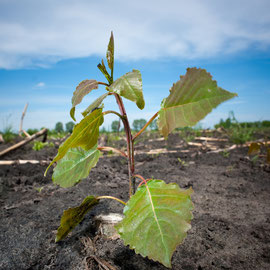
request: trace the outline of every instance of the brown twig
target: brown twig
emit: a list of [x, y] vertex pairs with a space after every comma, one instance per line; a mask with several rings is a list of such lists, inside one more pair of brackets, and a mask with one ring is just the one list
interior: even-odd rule
[[229, 141], [227, 140], [229, 139], [219, 138], [205, 137], [195, 137], [195, 140], [210, 141], [225, 142]]
[[31, 135], [29, 134], [24, 130], [21, 131], [25, 134], [26, 137], [31, 137]]
[[21, 118], [19, 132], [20, 137], [22, 132], [28, 137], [30, 136], [28, 133], [22, 130], [24, 116], [25, 116], [27, 108], [28, 108], [28, 103], [26, 103], [26, 104], [23, 111]]
[[236, 144], [233, 145], [227, 148], [220, 149], [207, 152], [206, 151], [207, 154], [212, 153], [217, 153], [230, 151], [238, 147]]
[[8, 153], [9, 152], [14, 150], [28, 143], [38, 137], [45, 134], [47, 131], [47, 129], [45, 128], [43, 129], [29, 137], [22, 141], [4, 150], [0, 152], [0, 156], [2, 156]]
[[33, 164], [39, 164], [43, 165], [43, 164], [45, 165], [50, 163], [50, 161], [44, 160], [0, 160], [0, 165], [11, 165], [15, 164], [19, 165], [28, 163]]

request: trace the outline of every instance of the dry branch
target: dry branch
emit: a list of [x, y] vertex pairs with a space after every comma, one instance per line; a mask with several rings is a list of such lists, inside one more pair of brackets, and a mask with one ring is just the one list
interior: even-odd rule
[[0, 165], [10, 165], [17, 164], [17, 165], [29, 163], [32, 164], [49, 164], [50, 162], [51, 161], [43, 160], [0, 160]]
[[226, 142], [228, 141], [228, 139], [220, 138], [206, 137], [195, 137], [195, 140], [211, 141], [223, 142], [221, 141]]
[[45, 128], [43, 129], [29, 137], [22, 141], [4, 150], [0, 152], [0, 156], [2, 156], [9, 152], [18, 148], [28, 143], [38, 137], [46, 134], [47, 133], [47, 129]]
[[190, 146], [196, 146], [201, 147], [205, 145], [201, 143], [191, 142], [186, 143]]
[[26, 137], [30, 137], [32, 135], [30, 135], [24, 130], [21, 131], [25, 134]]
[[220, 149], [207, 152], [206, 151], [207, 154], [211, 153], [215, 153], [226, 152], [230, 151], [238, 147], [236, 144], [233, 145], [227, 148]]
[[26, 103], [26, 104], [23, 111], [21, 118], [19, 131], [19, 135], [21, 135], [22, 131], [26, 136], [26, 137], [30, 137], [30, 136], [27, 132], [22, 129], [24, 116], [25, 116], [27, 108], [28, 108], [28, 103]]

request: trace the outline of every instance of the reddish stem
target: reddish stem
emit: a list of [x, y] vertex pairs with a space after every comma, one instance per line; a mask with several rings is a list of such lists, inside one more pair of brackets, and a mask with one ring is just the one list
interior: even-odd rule
[[119, 107], [120, 112], [122, 116], [123, 123], [126, 135], [127, 145], [128, 164], [129, 182], [129, 195], [130, 197], [134, 194], [135, 188], [134, 190], [135, 183], [133, 175], [135, 170], [134, 161], [134, 149], [131, 131], [128, 120], [127, 116], [123, 102], [121, 98], [118, 94], [114, 93], [113, 93], [116, 99], [116, 101]]
[[97, 82], [98, 84], [103, 85], [109, 87], [109, 84], [102, 82]]
[[138, 189], [142, 184], [146, 184], [147, 184], [148, 180], [149, 181], [152, 179], [150, 178], [145, 180], [146, 182], [146, 183], [145, 182], [143, 181], [142, 180], [138, 186]]
[[146, 186], [147, 184], [147, 180], [144, 179], [141, 175], [135, 174], [134, 177], [140, 178], [142, 181], [139, 185], [138, 188], [143, 182]]

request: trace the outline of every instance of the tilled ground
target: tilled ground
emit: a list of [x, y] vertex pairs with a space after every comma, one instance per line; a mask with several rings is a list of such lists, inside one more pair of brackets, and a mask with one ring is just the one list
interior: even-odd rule
[[[184, 144], [178, 134], [172, 136], [166, 141], [147, 138], [136, 145], [138, 152], [136, 156], [136, 172], [148, 178], [164, 179], [167, 183], [176, 181], [182, 189], [192, 186], [194, 193], [192, 197], [195, 206], [192, 228], [183, 244], [177, 247], [172, 259], [172, 269], [270, 269], [270, 171], [268, 166], [258, 162], [252, 162], [246, 157], [248, 148], [244, 147], [236, 148], [228, 152], [208, 153], [206, 148]], [[22, 165], [0, 166], [0, 269], [97, 269], [109, 263], [113, 269], [141, 270], [146, 269], [167, 269], [158, 263], [142, 257], [123, 245], [122, 240], [109, 240], [99, 235], [94, 225], [93, 218], [95, 214], [114, 212], [121, 213], [123, 206], [114, 201], [103, 201], [89, 213], [81, 224], [75, 228], [68, 238], [58, 244], [54, 242], [55, 235], [63, 210], [80, 204], [86, 195], [112, 195], [126, 201], [128, 200], [128, 173], [125, 159], [118, 156], [104, 155], [90, 173], [89, 177], [74, 187], [65, 189], [53, 185], [51, 181], [51, 170], [46, 178], [43, 175], [47, 165], [26, 164]], [[32, 151], [30, 144], [6, 155], [4, 160], [27, 159], [50, 160], [56, 153], [56, 148], [45, 148], [38, 152]], [[219, 147], [227, 147], [223, 142], [219, 142]], [[154, 151], [154, 149], [163, 149], [164, 151]]]

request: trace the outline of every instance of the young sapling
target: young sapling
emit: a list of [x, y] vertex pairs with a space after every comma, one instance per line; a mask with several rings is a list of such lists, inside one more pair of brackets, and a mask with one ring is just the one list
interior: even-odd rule
[[[75, 108], [87, 94], [101, 86], [105, 86], [105, 92], [82, 112], [83, 118], [79, 123], [75, 125], [72, 134], [59, 148], [58, 153], [50, 164], [45, 173], [53, 163], [57, 162], [52, 178], [54, 182], [62, 187], [70, 187], [76, 184], [82, 179], [87, 177], [90, 171], [97, 163], [100, 156], [100, 151], [113, 151], [127, 158], [128, 164], [129, 194], [129, 201], [125, 202], [112, 196], [87, 196], [79, 206], [64, 211], [56, 237], [56, 241], [62, 240], [83, 219], [84, 215], [103, 199], [113, 199], [124, 205], [124, 218], [115, 227], [125, 244], [143, 256], [159, 262], [167, 267], [171, 267], [171, 258], [176, 247], [182, 242], [191, 226], [193, 204], [191, 200], [192, 188], [182, 189], [175, 183], [166, 184], [163, 180], [147, 179], [135, 172], [134, 153], [134, 145], [138, 137], [158, 118], [157, 125], [160, 132], [165, 138], [176, 128], [181, 127], [192, 126], [202, 119], [222, 102], [227, 100], [237, 95], [221, 89], [206, 70], [198, 68], [188, 68], [185, 76], [180, 76], [180, 80], [173, 84], [169, 96], [162, 101], [160, 110], [154, 114], [146, 124], [133, 136], [131, 132], [130, 124], [122, 98], [135, 102], [139, 109], [143, 109], [145, 105], [142, 88], [142, 80], [140, 71], [134, 70], [115, 80], [113, 76], [114, 66], [114, 38], [111, 34], [106, 56], [110, 72], [108, 72], [103, 60], [98, 66], [108, 82], [101, 82], [94, 80], [84, 80], [77, 87], [73, 94], [70, 115], [75, 122]], [[127, 144], [126, 152], [110, 147], [98, 147], [99, 129], [106, 114], [116, 114], [123, 123]], [[109, 110], [104, 112], [102, 102], [108, 96], [114, 96], [120, 112]], [[136, 191], [136, 179], [140, 180]]]

